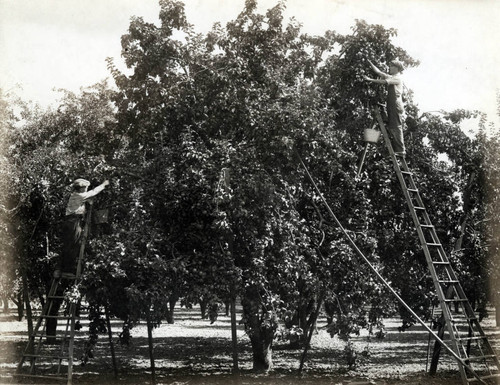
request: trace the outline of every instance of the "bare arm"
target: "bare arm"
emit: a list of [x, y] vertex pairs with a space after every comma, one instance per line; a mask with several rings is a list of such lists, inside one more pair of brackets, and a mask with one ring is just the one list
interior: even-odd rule
[[105, 180], [105, 181], [95, 188], [85, 193], [84, 194], [84, 199], [86, 200], [91, 198], [95, 196], [101, 192], [102, 191], [103, 191], [106, 186], [109, 185], [109, 181], [107, 180]]
[[388, 78], [386, 77], [390, 76], [382, 71], [377, 67], [369, 60], [368, 61], [372, 68], [375, 73], [379, 76], [383, 78]]
[[364, 79], [367, 81], [374, 82], [372, 83], [384, 84], [388, 84], [386, 80], [387, 79], [376, 79], [370, 78], [366, 76], [364, 76]]

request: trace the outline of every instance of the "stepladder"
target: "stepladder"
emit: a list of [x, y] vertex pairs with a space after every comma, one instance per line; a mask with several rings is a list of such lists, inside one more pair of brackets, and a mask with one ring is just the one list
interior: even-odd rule
[[[409, 167], [405, 156], [394, 152], [391, 142], [390, 134], [387, 129], [379, 109], [375, 107], [374, 112], [375, 120], [381, 131], [410, 212], [427, 264], [439, 302], [441, 314], [439, 325], [438, 336], [449, 344], [458, 357], [457, 361], [462, 384], [477, 383], [496, 384], [500, 382], [500, 364], [496, 354], [485, 333], [480, 323], [479, 318], [468, 299], [432, 222], [417, 184], [416, 176]], [[431, 374], [436, 371], [442, 345], [436, 342], [431, 365]]]
[[65, 277], [53, 278], [45, 303], [24, 351], [21, 360], [18, 365], [16, 376], [19, 380], [24, 379], [41, 379], [57, 381], [65, 381], [71, 385], [72, 379], [75, 333], [79, 327], [78, 314], [79, 299], [74, 296], [77, 279], [75, 275], [74, 277]]
[[82, 270], [83, 258], [91, 218], [92, 204], [90, 204], [86, 214], [83, 231], [80, 242], [79, 251], [75, 274], [69, 273], [55, 274], [53, 278], [44, 304], [35, 326], [29, 338], [16, 372], [15, 376], [20, 382], [24, 379], [65, 382], [69, 385], [73, 384], [73, 368], [75, 341], [75, 334], [80, 329], [79, 314], [80, 299], [78, 287]]

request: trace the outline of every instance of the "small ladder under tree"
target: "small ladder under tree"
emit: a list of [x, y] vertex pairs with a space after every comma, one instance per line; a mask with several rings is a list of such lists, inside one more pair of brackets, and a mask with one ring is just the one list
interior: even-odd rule
[[[40, 379], [58, 381], [67, 381], [68, 385], [72, 385], [73, 375], [73, 363], [77, 310], [80, 299], [73, 296], [76, 292], [77, 285], [80, 279], [85, 246], [88, 235], [91, 216], [92, 203], [90, 202], [86, 216], [79, 253], [76, 275], [69, 278], [64, 275], [60, 277], [54, 277], [42, 311], [21, 358], [15, 376], [20, 379]], [[47, 335], [47, 323], [51, 320], [60, 320], [65, 321], [62, 330], [55, 330], [56, 335]]]
[[[461, 363], [464, 362], [478, 374], [482, 382], [494, 381], [500, 379], [500, 363], [482, 328], [473, 308], [467, 298], [433, 225], [428, 214], [412, 173], [408, 166], [405, 157], [395, 153], [392, 147], [389, 135], [377, 106], [374, 110], [376, 120], [382, 132], [386, 146], [390, 155], [417, 231], [418, 235], [438, 297], [442, 313], [442, 321], [438, 333], [439, 338], [443, 339], [446, 330], [453, 350], [463, 361], [457, 360], [463, 385], [480, 381], [477, 377], [471, 375], [468, 369]], [[440, 352], [441, 344], [436, 343], [430, 372], [435, 373]]]

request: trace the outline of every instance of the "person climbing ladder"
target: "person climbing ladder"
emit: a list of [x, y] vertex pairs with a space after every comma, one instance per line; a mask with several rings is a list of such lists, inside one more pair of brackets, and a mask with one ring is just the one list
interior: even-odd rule
[[54, 273], [55, 278], [63, 277], [70, 278], [76, 274], [77, 262], [80, 250], [82, 229], [81, 224], [85, 211], [85, 203], [98, 194], [110, 183], [106, 180], [94, 189], [87, 191], [90, 182], [84, 179], [77, 179], [72, 183], [73, 191], [69, 198], [66, 209], [64, 221], [62, 227], [62, 232], [63, 248], [61, 257], [57, 268]]
[[402, 79], [400, 75], [404, 68], [402, 63], [397, 60], [394, 60], [389, 63], [389, 74], [385, 73], [379, 69], [369, 60], [368, 61], [375, 73], [383, 79], [375, 79], [365, 76], [364, 80], [380, 84], [387, 84], [388, 86], [387, 104], [388, 126], [392, 139], [392, 144], [396, 155], [401, 156], [405, 156], [406, 152], [404, 142], [403, 133], [404, 115], [405, 115], [402, 97], [404, 87]]

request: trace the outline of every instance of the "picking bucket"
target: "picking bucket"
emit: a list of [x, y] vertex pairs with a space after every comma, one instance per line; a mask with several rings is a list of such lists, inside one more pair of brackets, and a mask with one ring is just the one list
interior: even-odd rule
[[103, 209], [96, 211], [94, 215], [94, 222], [97, 224], [101, 224], [108, 223], [109, 214], [109, 210], [107, 209]]
[[376, 143], [379, 141], [381, 132], [378, 130], [371, 128], [369, 128], [364, 130], [364, 141], [371, 143]]

